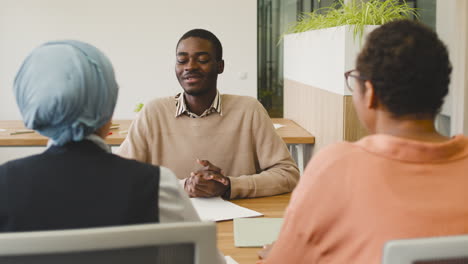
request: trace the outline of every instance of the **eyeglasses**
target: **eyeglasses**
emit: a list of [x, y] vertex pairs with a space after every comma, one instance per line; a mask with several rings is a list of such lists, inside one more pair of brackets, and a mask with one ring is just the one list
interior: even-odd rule
[[[355, 69], [354, 69], [344, 73], [345, 80], [347, 88], [352, 92], [358, 87], [358, 82], [356, 81], [360, 80], [361, 82], [361, 83], [366, 80], [368, 80], [368, 78], [359, 75], [358, 71]], [[359, 80], [353, 80], [349, 77], [352, 77], [357, 79]]]

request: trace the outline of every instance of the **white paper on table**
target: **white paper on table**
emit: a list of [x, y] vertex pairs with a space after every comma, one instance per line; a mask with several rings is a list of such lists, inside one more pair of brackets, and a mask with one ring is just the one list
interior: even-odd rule
[[211, 198], [191, 198], [192, 203], [199, 216], [202, 220], [217, 221], [230, 220], [235, 218], [254, 217], [258, 216], [262, 216], [263, 214], [237, 205], [233, 203], [226, 201], [219, 197], [215, 197]]
[[233, 258], [229, 256], [225, 256], [226, 264], [238, 264], [238, 262], [236, 262]]
[[273, 124], [275, 129], [278, 129], [285, 126], [285, 125], [275, 123]]
[[7, 130], [5, 129], [1, 129], [0, 127], [0, 132], [5, 132]]

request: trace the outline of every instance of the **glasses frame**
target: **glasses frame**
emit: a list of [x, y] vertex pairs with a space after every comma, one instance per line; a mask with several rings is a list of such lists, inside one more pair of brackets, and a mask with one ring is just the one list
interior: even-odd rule
[[354, 74], [353, 73], [358, 71], [355, 69], [351, 69], [353, 70], [346, 71], [344, 74], [346, 86], [349, 91], [353, 92], [354, 90], [349, 83], [349, 77], [352, 77], [357, 79], [361, 81], [362, 84], [365, 81], [370, 80], [366, 77]]

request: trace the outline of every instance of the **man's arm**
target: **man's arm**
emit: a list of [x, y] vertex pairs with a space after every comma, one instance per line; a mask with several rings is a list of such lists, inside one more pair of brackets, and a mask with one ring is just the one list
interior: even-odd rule
[[256, 174], [251, 175], [229, 176], [231, 187], [230, 199], [239, 198], [269, 196], [293, 191], [299, 179], [299, 171], [288, 150], [283, 140], [276, 132], [271, 120], [266, 111], [259, 102], [253, 114], [252, 123], [252, 130], [256, 152], [257, 161], [261, 171]]

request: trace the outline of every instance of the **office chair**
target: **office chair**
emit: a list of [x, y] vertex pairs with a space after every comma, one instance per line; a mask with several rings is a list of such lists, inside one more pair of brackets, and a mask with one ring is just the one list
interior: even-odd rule
[[148, 263], [157, 264], [208, 264], [217, 262], [218, 252], [216, 246], [216, 225], [211, 222], [182, 222], [180, 223], [131, 225], [125, 226], [49, 231], [23, 232], [6, 233], [0, 234], [0, 263], [17, 264], [17, 263], [26, 264], [34, 263], [39, 264], [103, 264], [107, 263], [118, 264], [144, 264]]
[[396, 240], [387, 242], [384, 247], [383, 260], [383, 264], [468, 264], [468, 235], [462, 235], [458, 236], [452, 236], [414, 239]]

